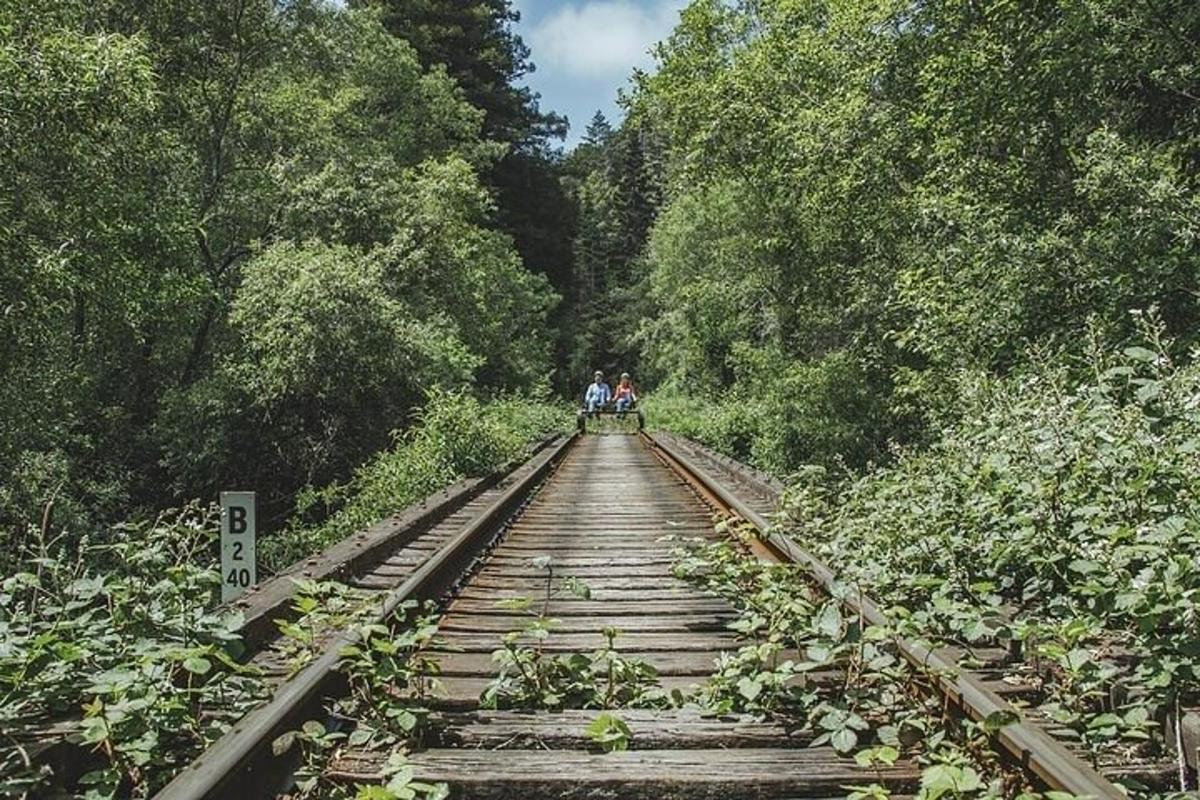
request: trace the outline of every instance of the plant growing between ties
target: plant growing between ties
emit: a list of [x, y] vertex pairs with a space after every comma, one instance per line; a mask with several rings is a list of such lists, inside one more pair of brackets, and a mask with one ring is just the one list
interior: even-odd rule
[[319, 655], [326, 640], [350, 625], [353, 621], [370, 613], [372, 604], [370, 594], [335, 581], [318, 581], [292, 578], [295, 591], [290, 609], [295, 618], [275, 620], [282, 637], [272, 645], [272, 650], [287, 660], [293, 675]]
[[627, 750], [633, 738], [633, 732], [626, 722], [618, 715], [608, 710], [598, 715], [587, 727], [585, 731], [591, 740], [605, 752], [621, 752]]
[[[380, 800], [440, 800], [448, 795], [445, 785], [417, 782], [403, 755], [423, 744], [429, 712], [428, 700], [438, 687], [438, 663], [425, 652], [437, 639], [436, 612], [431, 604], [422, 609], [414, 602], [405, 603], [388, 624], [363, 623], [354, 627], [358, 643], [342, 648], [339, 668], [349, 682], [350, 692], [330, 709], [333, 729], [314, 719], [276, 739], [272, 746], [277, 756], [299, 746], [303, 761], [296, 774], [298, 798], [346, 800], [353, 798], [376, 798]], [[388, 779], [383, 786], [350, 788], [327, 777], [328, 762], [342, 744], [356, 748], [391, 748], [393, 752], [385, 771]]]
[[440, 688], [438, 661], [427, 652], [437, 642], [437, 614], [431, 604], [420, 610], [413, 604], [407, 604], [396, 613], [405, 621], [399, 628], [379, 625], [359, 626], [360, 643], [343, 649], [341, 669], [348, 675], [352, 693], [340, 708], [341, 712], [354, 717], [357, 721], [349, 743], [355, 746], [387, 744], [399, 741], [410, 747], [419, 747], [423, 742], [429, 712], [428, 701]]
[[[723, 654], [695, 702], [714, 713], [745, 712], [780, 721], [805, 734], [813, 746], [827, 744], [866, 767], [888, 766], [905, 757], [924, 764], [921, 798], [960, 797], [1013, 797], [1028, 794], [1019, 777], [995, 758], [994, 735], [1013, 719], [988, 719], [978, 725], [954, 719], [930, 684], [934, 677], [914, 670], [896, 654], [895, 639], [899, 632], [865, 624], [843, 613], [841, 601], [822, 596], [800, 570], [790, 565], [765, 564], [752, 559], [731, 542], [699, 543], [676, 549], [675, 574], [731, 601], [740, 614], [729, 626], [750, 641], [734, 654]], [[863, 800], [888, 796], [879, 783], [850, 787], [850, 796]]]
[[533, 598], [519, 596], [497, 601], [497, 607], [525, 614], [528, 620], [522, 628], [504, 633], [501, 648], [492, 654], [499, 667], [498, 674], [483, 691], [480, 703], [486, 708], [579, 708], [662, 707], [674, 701], [659, 687], [657, 670], [642, 661], [621, 656], [615, 644], [620, 632], [611, 626], [603, 629], [604, 645], [588, 654], [571, 653], [552, 656], [545, 651], [545, 645], [558, 621], [548, 616], [553, 600], [567, 595], [586, 600], [591, 598], [590, 587], [571, 575], [555, 583], [553, 563], [549, 556], [540, 556], [530, 560], [533, 566], [545, 572], [545, 586], [539, 608], [535, 610]]

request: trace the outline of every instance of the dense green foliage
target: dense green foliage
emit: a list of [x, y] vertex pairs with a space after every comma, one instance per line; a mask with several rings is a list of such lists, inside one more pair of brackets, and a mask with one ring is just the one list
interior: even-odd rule
[[[636, 280], [639, 257], [661, 201], [658, 150], [651, 130], [630, 121], [615, 131], [599, 111], [588, 127], [583, 142], [570, 154], [563, 166], [563, 183], [575, 204], [576, 232], [573, 244], [573, 276], [567, 307], [569, 325], [563, 333], [566, 346], [565, 371], [577, 381], [586, 380], [597, 367], [615, 376], [623, 371], [637, 371], [642, 357], [636, 336], [648, 309]], [[569, 390], [578, 391], [580, 386], [570, 385]]]
[[[640, 78], [623, 131], [657, 142], [662, 166], [643, 174], [661, 177], [664, 199], [645, 248], [623, 249], [621, 263], [638, 265], [620, 291], [648, 298], [636, 336], [645, 382], [722, 405], [722, 412], [692, 422], [765, 466], [782, 472], [809, 462], [862, 464], [888, 458], [888, 441], [922, 441], [940, 414], [955, 407], [958, 369], [983, 369], [1002, 374], [1023, 368], [1029, 348], [1081, 355], [1088, 333], [1120, 344], [1133, 331], [1128, 311], [1158, 306], [1171, 334], [1190, 342], [1197, 323], [1200, 210], [1195, 191], [1200, 152], [1200, 13], [1193, 3], [1054, 2], [1000, 3], [751, 0], [735, 3], [695, 0], [661, 51], [658, 73]], [[581, 243], [633, 234], [639, 229], [609, 216], [580, 233]], [[595, 182], [608, 167], [591, 170]]]
[[570, 429], [570, 415], [561, 407], [511, 397], [484, 404], [467, 394], [436, 393], [427, 400], [414, 427], [395, 434], [395, 444], [358, 468], [348, 482], [304, 493], [299, 500], [297, 518], [281, 534], [264, 543], [262, 557], [270, 567], [281, 568], [383, 518], [393, 511], [466, 477], [480, 476], [523, 456], [529, 443], [539, 438]]
[[226, 729], [228, 718], [200, 711], [219, 704], [233, 714], [264, 693], [260, 680], [235, 662], [243, 650], [237, 631], [240, 615], [209, 610], [219, 588], [219, 575], [208, 567], [204, 554], [218, 536], [218, 509], [191, 507], [143, 525], [120, 525], [99, 540], [75, 544], [60, 536], [36, 535], [10, 556], [17, 566], [0, 586], [0, 728], [5, 744], [0, 750], [0, 796], [42, 796], [51, 784], [48, 770], [29, 766], [25, 750], [41, 726], [66, 718], [70, 731], [98, 753], [94, 768], [82, 778], [89, 797], [142, 796]]
[[[919, 666], [909, 663], [897, 647], [897, 627], [867, 624], [855, 615], [848, 615], [842, 603], [812, 589], [809, 575], [790, 566], [749, 559], [730, 539], [754, 535], [753, 530], [739, 531], [737, 522], [728, 519], [719, 524], [732, 537], [715, 542], [685, 541], [674, 567], [675, 574], [725, 598], [740, 613], [731, 628], [753, 639], [734, 652], [724, 652], [718, 657], [713, 674], [692, 700], [711, 714], [748, 713], [785, 722], [790, 731], [805, 731], [814, 746], [829, 745], [864, 767], [893, 764], [903, 756], [922, 765], [919, 800], [936, 800], [940, 797], [1003, 797], [1022, 782], [988, 745], [990, 736], [1010, 721], [1003, 713], [974, 722], [945, 714], [940, 697], [921, 688], [930, 676]], [[888, 800], [888, 789], [864, 782], [845, 788], [848, 800]], [[845, 678], [829, 682], [817, 677], [834, 669]], [[1031, 800], [1042, 796], [1027, 790], [1018, 796]]]
[[[267, 693], [258, 671], [237, 662], [244, 654], [240, 614], [212, 610], [219, 595], [219, 576], [212, 566], [218, 529], [216, 508], [190, 507], [142, 524], [124, 523], [77, 541], [69, 534], [33, 529], [11, 557], [13, 568], [0, 587], [0, 797], [35, 787], [61, 786], [61, 777], [25, 765], [22, 749], [43, 726], [57, 722], [100, 754], [95, 772], [84, 781], [96, 797], [145, 796], [223, 732], [238, 714]], [[561, 408], [509, 399], [485, 404], [465, 393], [435, 393], [427, 402], [416, 425], [398, 436], [395, 446], [371, 459], [346, 483], [304, 493], [299, 515], [286, 529], [260, 543], [260, 570], [282, 568], [463, 477], [481, 475], [521, 456], [531, 439], [567, 429], [570, 420]], [[298, 622], [280, 625], [284, 637], [275, 647], [279, 659], [301, 664], [313, 655], [314, 632], [350, 614], [360, 603], [338, 586], [311, 586], [297, 601]]]
[[[0, 590], [0, 794], [59, 791], [92, 797], [147, 796], [262, 692], [261, 683], [235, 662], [242, 655], [235, 618], [216, 613], [215, 520], [211, 510], [159, 511], [235, 487], [258, 492], [263, 575], [288, 564], [458, 478], [484, 473], [520, 455], [529, 440], [566, 427], [560, 410], [545, 404], [553, 339], [546, 322], [558, 299], [546, 278], [530, 268], [507, 230], [494, 176], [513, 144], [461, 75], [390, 31], [376, 8], [344, 9], [322, 1], [232, 0], [214, 3], [59, 0], [0, 12], [0, 185], [0, 528], [6, 577]], [[30, 764], [23, 744], [52, 722], [95, 750], [95, 768], [81, 783]], [[324, 590], [298, 612], [329, 615], [350, 600]], [[520, 40], [502, 35], [489, 56], [524, 63]], [[305, 625], [283, 630], [305, 657]], [[536, 108], [536, 97], [516, 89], [520, 108]], [[505, 72], [494, 87], [501, 94], [518, 73]]]
[[894, 465], [857, 477], [832, 477], [815, 467], [801, 474], [787, 496], [785, 524], [851, 585], [867, 586], [922, 635], [969, 643], [992, 639], [1021, 642], [1029, 660], [1052, 664], [1041, 710], [1092, 748], [1147, 739], [1147, 721], [1195, 703], [1200, 682], [1196, 601], [1200, 582], [1195, 555], [1200, 533], [1194, 507], [1200, 480], [1200, 417], [1195, 404], [1200, 388], [1200, 368], [1175, 366], [1160, 349], [1133, 346], [1120, 358], [1096, 357], [1097, 373], [1077, 387], [1062, 368], [1046, 366], [1019, 380], [975, 379], [961, 389], [965, 418], [928, 449], [902, 453]]
[[513, 237], [514, 245], [529, 269], [547, 277], [559, 295], [570, 292], [572, 210], [558, 178], [560, 155], [551, 144], [566, 135], [567, 119], [540, 108], [537, 95], [522, 82], [535, 68], [528, 49], [511, 26], [521, 18], [510, 0], [352, 0], [351, 5], [379, 8], [385, 27], [411, 44], [425, 67], [442, 66], [462, 89], [466, 101], [483, 112], [482, 136], [500, 146], [502, 154], [485, 169], [484, 181], [495, 190], [498, 202], [496, 219], [501, 229]]
[[10, 541], [48, 508], [53, 527], [83, 532], [91, 524], [236, 486], [257, 489], [268, 524], [286, 512], [295, 489], [336, 480], [388, 442], [389, 431], [405, 427], [429, 388], [439, 386], [540, 393], [551, 370], [546, 315], [556, 300], [545, 279], [526, 270], [508, 236], [498, 230], [496, 206], [482, 179], [507, 145], [487, 137], [486, 116], [441, 65], [427, 64], [370, 9], [346, 11], [318, 1], [276, 4], [264, 0], [212, 3], [58, 0], [0, 12], [0, 106], [5, 128], [0, 209], [0, 470], [9, 477], [0, 490], [0, 520]]

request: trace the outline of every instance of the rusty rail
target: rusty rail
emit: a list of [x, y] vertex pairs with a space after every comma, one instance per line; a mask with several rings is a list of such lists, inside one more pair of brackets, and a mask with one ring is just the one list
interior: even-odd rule
[[[967, 670], [962, 670], [948, 654], [905, 637], [898, 641], [900, 651], [910, 663], [932, 675], [945, 695], [974, 719], [981, 720], [995, 713], [1013, 714], [1019, 721], [1002, 727], [997, 734], [998, 741], [1017, 761], [1035, 774], [1051, 788], [1097, 799], [1122, 800], [1126, 793], [1040, 728], [1024, 719], [1019, 710], [987, 688]], [[769, 519], [740, 498], [712, 474], [701, 467], [678, 447], [643, 433], [651, 446], [690, 483], [704, 494], [718, 499], [724, 508], [735, 513], [759, 530], [761, 544], [769, 550], [777, 561], [801, 566], [832, 595], [844, 589], [831, 569], [820, 560], [772, 528]], [[876, 626], [892, 627], [892, 621], [871, 599], [860, 593], [844, 596], [843, 601], [851, 613]]]
[[[272, 768], [271, 743], [303, 718], [319, 700], [339, 694], [336, 668], [344, 648], [358, 641], [355, 631], [344, 631], [306, 668], [282, 685], [270, 700], [247, 713], [231, 730], [182, 771], [154, 797], [158, 800], [200, 800], [248, 795], [244, 790], [230, 794], [233, 780], [247, 780], [251, 786]], [[532, 468], [503, 492], [489, 507], [395, 589], [389, 592], [371, 621], [384, 624], [409, 601], [432, 599], [448, 589], [466, 570], [483, 549], [500, 524], [518, 507], [525, 496], [547, 475], [576, 438], [564, 437], [528, 462]]]

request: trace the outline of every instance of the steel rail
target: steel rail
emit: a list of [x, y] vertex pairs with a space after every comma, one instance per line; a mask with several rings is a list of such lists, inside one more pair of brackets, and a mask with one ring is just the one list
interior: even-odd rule
[[296, 591], [295, 578], [319, 581], [345, 581], [354, 575], [371, 569], [389, 557], [394, 552], [453, 514], [490, 489], [561, 437], [557, 434], [548, 436], [535, 442], [526, 449], [525, 453], [482, 477], [465, 479], [430, 494], [391, 517], [338, 541], [317, 554], [296, 562], [221, 608], [241, 612], [244, 620], [238, 631], [244, 644], [252, 652], [277, 633], [276, 620], [294, 618], [291, 606]]
[[[242, 622], [236, 630], [246, 650], [241, 660], [247, 660], [258, 654], [271, 639], [278, 635], [277, 621], [298, 616], [291, 606], [296, 592], [295, 578], [319, 581], [344, 581], [372, 569], [395, 552], [437, 525], [495, 486], [503, 479], [560, 438], [562, 434], [552, 434], [534, 442], [519, 456], [481, 477], [465, 479], [435, 491], [412, 503], [392, 516], [342, 539], [318, 553], [292, 564], [230, 602], [221, 604], [215, 612], [232, 611], [242, 614]], [[79, 722], [76, 717], [52, 736], [43, 735], [23, 745], [33, 766], [48, 766], [52, 773], [73, 784], [90, 768], [93, 753], [69, 736]]]
[[[263, 767], [255, 763], [265, 757], [272, 742], [296, 724], [301, 716], [318, 698], [330, 694], [343, 649], [359, 642], [357, 631], [349, 630], [343, 632], [313, 661], [280, 687], [269, 701], [253, 709], [155, 795], [155, 800], [212, 800], [216, 798], [256, 796], [241, 790], [234, 795], [227, 794], [231, 780], [250, 777]], [[388, 593], [371, 621], [385, 623], [409, 601], [433, 599], [448, 588], [465, 572], [490, 539], [490, 535], [512, 514], [528, 494], [550, 471], [576, 439], [577, 434], [572, 434], [546, 449], [525, 464], [531, 469], [510, 486], [494, 502], [416, 570], [399, 586]]]
[[[1019, 711], [940, 651], [908, 638], [902, 638], [896, 643], [906, 660], [935, 677], [942, 692], [974, 719], [981, 720], [995, 713], [1014, 714], [1019, 721], [1004, 726], [996, 734], [999, 742], [1021, 765], [1035, 774], [1051, 788], [1096, 800], [1126, 800], [1126, 793], [1040, 728], [1024, 719]], [[701, 488], [705, 494], [719, 498], [721, 504], [758, 529], [761, 543], [771, 550], [779, 562], [797, 564], [809, 572], [831, 595], [836, 596], [845, 588], [826, 564], [772, 528], [768, 520], [677, 448], [642, 432], [648, 444], [689, 483]], [[853, 614], [876, 626], [893, 627], [890, 618], [871, 600], [859, 592], [857, 596], [842, 596], [842, 601]]]

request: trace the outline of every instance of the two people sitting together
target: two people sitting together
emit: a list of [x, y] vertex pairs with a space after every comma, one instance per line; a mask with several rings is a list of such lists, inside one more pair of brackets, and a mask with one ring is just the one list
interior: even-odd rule
[[622, 419], [637, 401], [637, 396], [628, 373], [622, 373], [615, 391], [605, 382], [603, 372], [595, 371], [593, 383], [588, 387], [584, 397], [585, 410], [589, 417], [595, 418], [600, 410], [614, 402], [617, 417]]

